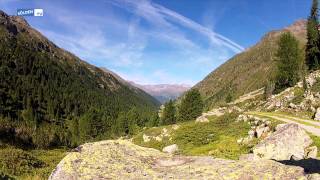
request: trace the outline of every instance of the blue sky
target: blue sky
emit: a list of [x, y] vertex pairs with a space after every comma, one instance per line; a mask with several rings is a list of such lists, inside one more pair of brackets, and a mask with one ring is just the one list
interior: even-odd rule
[[291, 24], [295, 21], [307, 17], [311, 4], [311, 0], [182, 0], [67, 0], [0, 0], [0, 9], [11, 15], [15, 15], [18, 8], [44, 8], [44, 17], [25, 17], [30, 24], [59, 46], [70, 51], [84, 60], [99, 67], [105, 67], [117, 73], [124, 78], [142, 84], [158, 84], [169, 83], [193, 85], [201, 80], [208, 74], [231, 57], [258, 42], [263, 35], [269, 31], [282, 28]]

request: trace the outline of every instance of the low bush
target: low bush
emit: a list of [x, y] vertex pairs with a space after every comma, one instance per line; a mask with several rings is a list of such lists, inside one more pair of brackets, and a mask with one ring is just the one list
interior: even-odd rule
[[4, 173], [16, 176], [19, 176], [24, 174], [29, 173], [35, 169], [36, 168], [40, 168], [45, 166], [46, 164], [29, 153], [20, 149], [18, 149], [7, 147], [9, 148], [1, 149], [0, 152], [0, 170]]
[[299, 104], [303, 101], [304, 97], [303, 94], [304, 96], [304, 89], [300, 88], [295, 88], [294, 92], [294, 96], [295, 96], [293, 100], [291, 102], [295, 104]]
[[313, 144], [312, 145], [316, 146], [318, 150], [318, 157], [320, 157], [320, 137], [310, 134], [311, 139], [313, 140]]
[[16, 178], [13, 178], [13, 177], [6, 174], [0, 171], [0, 179], [3, 180], [13, 180]]

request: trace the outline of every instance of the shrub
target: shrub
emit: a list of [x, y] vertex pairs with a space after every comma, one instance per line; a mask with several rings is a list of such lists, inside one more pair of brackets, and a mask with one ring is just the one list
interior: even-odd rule
[[60, 141], [58, 136], [56, 133], [55, 126], [54, 126], [47, 124], [48, 125], [39, 126], [41, 127], [37, 128], [32, 137], [33, 144], [38, 148], [47, 148], [53, 145], [55, 145], [59, 144], [59, 140]]
[[294, 96], [295, 96], [293, 100], [292, 99], [292, 103], [297, 104], [301, 103], [303, 101], [304, 97], [303, 98], [304, 93], [304, 89], [300, 88], [296, 88], [294, 92]]
[[177, 143], [178, 145], [189, 146], [198, 146], [205, 145], [217, 139], [216, 133], [215, 129], [205, 124], [201, 124], [197, 123], [198, 124], [189, 124], [180, 128], [176, 131], [174, 138], [173, 136], [173, 141]]
[[45, 163], [36, 158], [29, 153], [22, 150], [20, 149], [6, 148], [0, 150], [0, 169], [1, 169], [3, 173], [10, 174], [15, 176], [19, 176], [23, 174], [31, 172], [32, 170], [36, 168], [40, 168], [45, 166]]
[[0, 179], [3, 180], [13, 180], [16, 179], [0, 171]]

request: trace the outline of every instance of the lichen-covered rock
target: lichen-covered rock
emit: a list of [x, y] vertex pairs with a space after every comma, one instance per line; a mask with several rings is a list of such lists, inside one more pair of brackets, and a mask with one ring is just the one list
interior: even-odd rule
[[277, 131], [286, 125], [287, 124], [278, 124], [275, 128], [276, 132]]
[[257, 138], [259, 138], [264, 134], [262, 133], [266, 133], [270, 131], [270, 129], [267, 125], [266, 127], [264, 126], [258, 126], [260, 127], [256, 128], [256, 132]]
[[178, 145], [174, 144], [172, 145], [171, 145], [164, 147], [162, 151], [166, 153], [172, 154], [178, 151], [179, 149], [178, 150]]
[[244, 154], [239, 157], [239, 160], [251, 161], [254, 160], [254, 156], [251, 152], [250, 154]]
[[203, 122], [209, 122], [209, 121], [206, 116], [199, 116], [196, 120], [196, 122], [202, 123]]
[[135, 145], [128, 141], [122, 140], [115, 141], [104, 141], [92, 143], [88, 143], [81, 146], [74, 152], [69, 153], [58, 165], [49, 178], [50, 180], [99, 179], [118, 179], [122, 180], [135, 179], [196, 179], [228, 180], [259, 179], [279, 179], [283, 180], [302, 179], [307, 179], [302, 167], [294, 166], [288, 166], [272, 160], [246, 161], [238, 161], [218, 159], [210, 157], [174, 156], [166, 154], [154, 149], [145, 148]]
[[[316, 146], [311, 146], [313, 147], [309, 147], [305, 149], [305, 157], [308, 158], [316, 158], [317, 157], [317, 153], [318, 149]], [[320, 167], [319, 168], [320, 170]]]
[[180, 127], [180, 125], [174, 124], [172, 127], [173, 130], [178, 130]]
[[143, 141], [145, 142], [149, 142], [151, 140], [149, 135], [148, 137], [146, 134], [143, 134]]
[[314, 119], [315, 120], [320, 121], [320, 107], [318, 107], [315, 114]]
[[308, 134], [300, 127], [296, 124], [286, 124], [280, 128], [274, 133], [259, 143], [253, 150], [254, 155], [254, 159], [265, 159], [284, 160], [288, 160], [293, 159], [297, 160], [305, 158], [305, 149], [311, 145], [312, 141]]

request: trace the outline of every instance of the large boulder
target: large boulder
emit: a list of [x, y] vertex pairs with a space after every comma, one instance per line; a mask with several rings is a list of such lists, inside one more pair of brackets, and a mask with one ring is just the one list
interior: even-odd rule
[[300, 179], [306, 179], [307, 177], [302, 168], [297, 166], [289, 166], [270, 160], [248, 161], [237, 161], [220, 159], [216, 159], [212, 157], [178, 156], [172, 156], [154, 149], [141, 147], [124, 140], [118, 140], [116, 141], [104, 141], [85, 144], [77, 148], [74, 152], [70, 152], [57, 166], [48, 179], [50, 180], [101, 179], [149, 179], [204, 179], [221, 180], [266, 179], [279, 179], [283, 180]]
[[253, 150], [254, 155], [254, 159], [265, 159], [284, 160], [288, 160], [292, 159], [297, 160], [305, 158], [306, 150], [312, 143], [312, 141], [308, 134], [300, 127], [296, 124], [286, 124], [285, 126], [279, 127], [277, 131], [259, 143]]
[[315, 114], [314, 119], [315, 120], [320, 121], [320, 107], [318, 107]]

